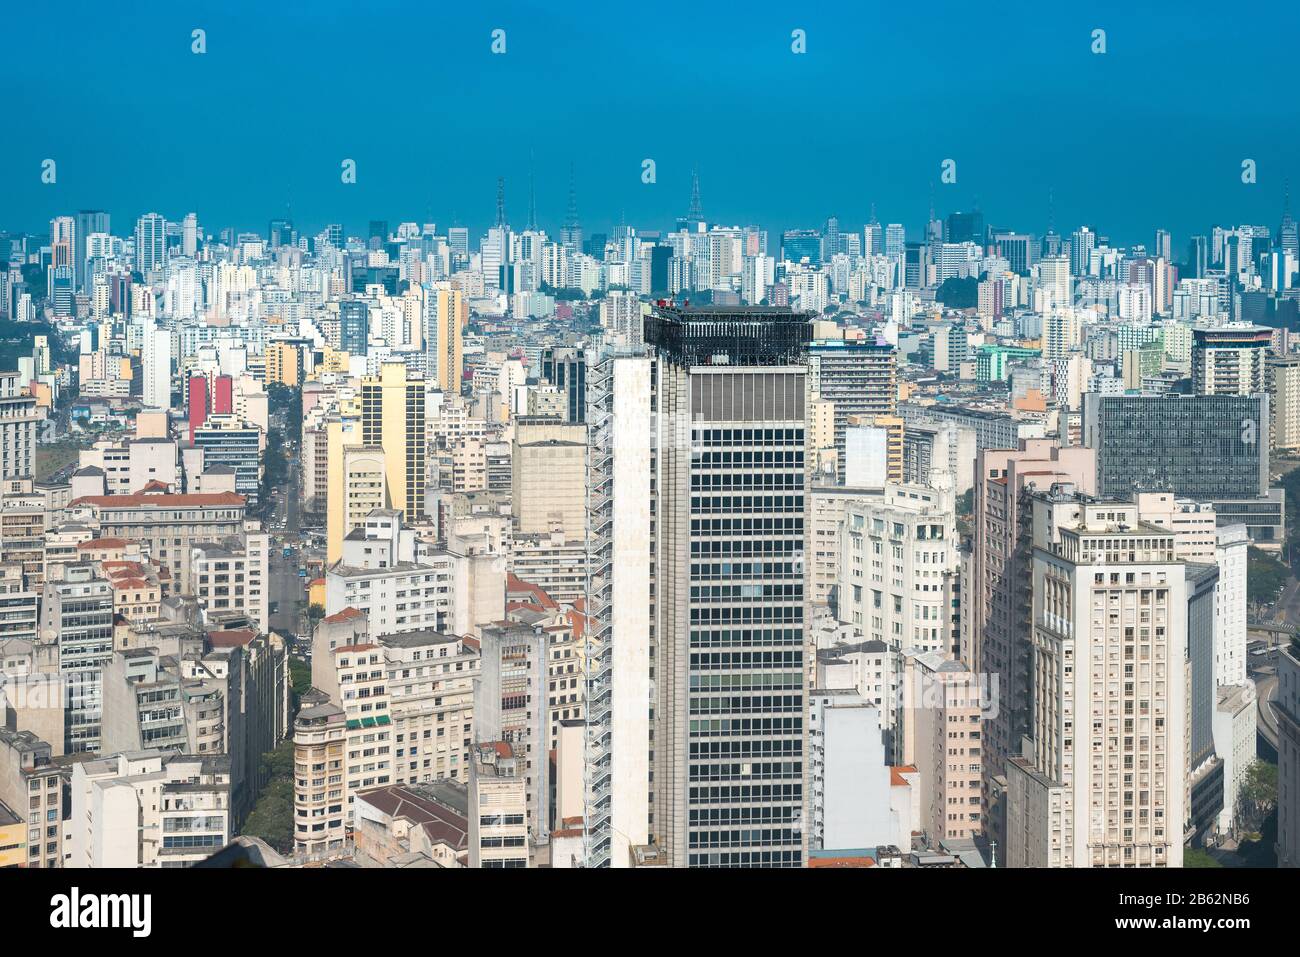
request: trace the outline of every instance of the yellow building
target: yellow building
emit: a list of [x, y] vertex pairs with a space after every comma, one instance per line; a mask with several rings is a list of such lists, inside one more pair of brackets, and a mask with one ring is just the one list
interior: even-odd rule
[[26, 849], [27, 828], [23, 820], [5, 805], [0, 802], [0, 869], [25, 866], [27, 858]]
[[291, 387], [296, 387], [302, 385], [303, 373], [301, 351], [296, 344], [284, 342], [271, 342], [265, 348], [265, 380], [268, 384], [277, 383]]
[[340, 350], [328, 345], [324, 346], [320, 363], [314, 371], [313, 378], [318, 379], [324, 374], [334, 373], [341, 374], [347, 374], [349, 366], [349, 354]]
[[345, 410], [341, 410], [340, 414], [329, 419], [325, 425], [327, 447], [326, 451], [328, 478], [326, 505], [327, 563], [331, 565], [341, 558], [343, 540], [349, 530], [346, 526], [345, 507], [346, 498], [345, 451], [349, 446], [361, 445], [361, 426], [359, 416], [350, 414]]
[[436, 358], [429, 373], [442, 391], [459, 395], [463, 371], [463, 331], [468, 323], [468, 305], [461, 290], [441, 288], [430, 291], [427, 307], [429, 314], [425, 343], [426, 352]]
[[427, 435], [425, 417], [425, 384], [423, 378], [410, 376], [404, 362], [390, 361], [381, 365], [379, 377], [363, 378], [361, 388], [362, 445], [382, 448], [385, 461], [388, 497], [391, 508], [401, 511], [409, 524], [424, 514], [425, 506]]

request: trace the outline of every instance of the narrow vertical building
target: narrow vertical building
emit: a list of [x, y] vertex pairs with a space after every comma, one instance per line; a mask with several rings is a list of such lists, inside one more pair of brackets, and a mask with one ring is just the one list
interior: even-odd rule
[[653, 731], [654, 833], [674, 867], [800, 867], [805, 861], [806, 716], [809, 675], [805, 652], [807, 520], [809, 467], [806, 455], [809, 384], [806, 357], [811, 315], [777, 307], [688, 309], [660, 306], [646, 319], [646, 341], [655, 348], [654, 412], [657, 436], [653, 501], [655, 722]]

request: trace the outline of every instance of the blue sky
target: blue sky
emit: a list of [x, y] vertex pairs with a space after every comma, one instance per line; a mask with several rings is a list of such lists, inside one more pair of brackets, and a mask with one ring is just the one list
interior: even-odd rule
[[[1119, 242], [1146, 242], [1157, 225], [1173, 230], [1176, 247], [1215, 223], [1278, 223], [1286, 178], [1300, 186], [1300, 117], [1295, 60], [1300, 4], [1120, 3], [835, 3], [804, 11], [787, 2], [466, 3], [320, 0], [310, 4], [214, 0], [120, 4], [12, 0], [0, 15], [0, 72], [7, 113], [0, 151], [0, 228], [45, 230], [50, 216], [86, 207], [107, 208], [119, 233], [144, 212], [156, 210], [175, 220], [194, 209], [207, 229], [228, 225], [261, 231], [289, 205], [300, 229], [336, 221], [361, 234], [368, 219], [458, 221], [479, 231], [494, 217], [497, 176], [506, 178], [507, 213], [517, 227], [526, 219], [529, 169], [535, 170], [539, 219], [554, 232], [564, 217], [569, 164], [577, 166], [579, 210], [588, 232], [626, 221], [647, 228], [667, 228], [687, 207], [692, 167], [700, 170], [704, 210], [711, 220], [783, 228], [820, 225], [833, 213], [845, 228], [861, 226], [874, 200], [880, 218], [920, 230], [933, 188], [939, 212], [979, 205], [989, 223], [1042, 233], [1052, 189], [1058, 232], [1087, 221]], [[58, 162], [56, 185], [39, 182], [44, 158]], [[1241, 184], [1244, 158], [1258, 162], [1258, 184]], [[207, 30], [207, 54], [190, 53], [194, 28]], [[1107, 53], [1090, 52], [1092, 29], [1106, 29]], [[357, 184], [339, 182], [344, 158], [357, 162]], [[956, 160], [957, 184], [940, 184], [940, 164]], [[791, 30], [806, 30], [807, 53], [791, 53]], [[492, 29], [506, 30], [506, 54], [490, 52]], [[645, 158], [656, 160], [657, 183], [640, 182]]]

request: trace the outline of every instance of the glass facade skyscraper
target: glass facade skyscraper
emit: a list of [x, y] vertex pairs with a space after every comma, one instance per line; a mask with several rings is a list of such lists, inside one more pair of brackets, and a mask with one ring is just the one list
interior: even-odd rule
[[654, 524], [655, 643], [654, 829], [676, 867], [799, 867], [805, 858], [806, 736], [805, 569], [808, 466], [806, 444], [808, 315], [775, 308], [690, 310], [659, 308], [646, 323], [647, 341], [657, 348], [655, 390], [658, 430]]

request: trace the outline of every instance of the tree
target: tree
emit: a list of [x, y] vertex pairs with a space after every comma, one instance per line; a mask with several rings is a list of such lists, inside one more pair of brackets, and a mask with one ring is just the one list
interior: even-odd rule
[[1197, 848], [1188, 848], [1184, 850], [1183, 864], [1184, 868], [1223, 868], [1222, 864], [1205, 850]]
[[279, 852], [286, 854], [293, 852], [294, 791], [294, 744], [291, 739], [283, 742], [274, 750], [263, 754], [258, 776], [267, 782], [241, 830], [244, 835], [260, 838]]
[[1242, 829], [1248, 832], [1259, 832], [1264, 821], [1276, 807], [1278, 786], [1278, 767], [1274, 764], [1255, 760], [1247, 767], [1243, 784], [1238, 798], [1237, 819]]
[[1252, 546], [1248, 550], [1248, 602], [1258, 607], [1270, 605], [1277, 600], [1286, 584], [1288, 576], [1286, 566], [1262, 550]]

